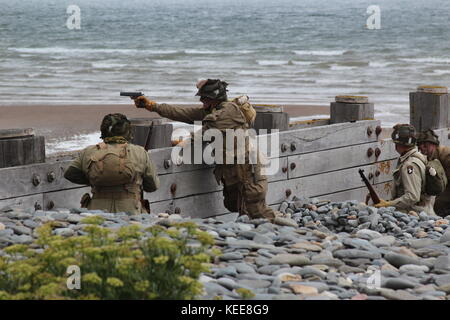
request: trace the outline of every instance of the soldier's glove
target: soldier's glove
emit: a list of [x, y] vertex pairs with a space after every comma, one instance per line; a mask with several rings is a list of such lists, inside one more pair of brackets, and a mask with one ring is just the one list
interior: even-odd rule
[[382, 199], [380, 199], [380, 203], [374, 205], [374, 207], [379, 208], [385, 207], [389, 207], [393, 205], [392, 204], [390, 201], [386, 201]]
[[156, 102], [151, 100], [144, 96], [139, 96], [141, 97], [133, 98], [133, 99], [137, 108], [144, 108], [150, 111], [154, 111], [152, 110], [156, 105], [157, 104]]

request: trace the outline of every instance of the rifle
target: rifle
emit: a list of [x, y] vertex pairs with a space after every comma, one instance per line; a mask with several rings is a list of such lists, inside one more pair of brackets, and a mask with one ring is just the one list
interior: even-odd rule
[[[359, 168], [359, 173], [362, 179], [369, 191], [370, 198], [372, 198], [373, 203], [376, 204], [380, 203], [381, 202], [379, 197], [368, 180], [364, 174], [364, 170], [360, 169]], [[368, 202], [368, 197], [366, 200], [366, 205]]]
[[[126, 91], [121, 91], [120, 94], [120, 96], [127, 96], [131, 98], [132, 99], [134, 99], [141, 96], [144, 96], [144, 93], [141, 91], [128, 92]], [[144, 108], [146, 107], [142, 104], [140, 104], [136, 107], [140, 108]]]

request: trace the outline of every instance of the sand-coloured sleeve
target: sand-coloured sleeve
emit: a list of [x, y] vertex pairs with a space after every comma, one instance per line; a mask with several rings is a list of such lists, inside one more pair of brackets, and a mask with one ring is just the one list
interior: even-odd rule
[[404, 190], [404, 194], [398, 198], [391, 201], [392, 205], [398, 208], [403, 209], [407, 209], [416, 204], [420, 201], [422, 184], [422, 178], [420, 168], [417, 164], [413, 162], [409, 162], [404, 164], [400, 170], [401, 178]]
[[171, 119], [171, 120], [183, 122], [187, 123], [192, 124], [196, 121], [202, 121], [207, 114], [207, 112], [201, 107], [194, 108], [190, 107], [183, 107], [175, 106], [167, 104], [158, 104], [151, 109], [156, 112], [163, 117]]
[[160, 181], [154, 164], [150, 157], [149, 153], [146, 152], [146, 159], [144, 172], [143, 177], [143, 187], [144, 191], [149, 192], [153, 192], [157, 190], [160, 186]]
[[88, 185], [89, 181], [82, 169], [82, 158], [84, 154], [84, 150], [77, 155], [77, 156], [71, 163], [64, 173], [64, 177], [68, 180], [74, 183]]

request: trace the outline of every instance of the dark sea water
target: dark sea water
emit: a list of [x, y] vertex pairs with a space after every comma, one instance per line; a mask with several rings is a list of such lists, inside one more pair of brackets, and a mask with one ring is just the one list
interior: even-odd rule
[[[438, 0], [335, 0], [235, 1], [189, 0], [155, 1], [133, 0], [129, 1], [47, 0], [0, 0], [0, 104], [24, 103], [129, 103], [128, 99], [119, 97], [119, 90], [143, 89], [147, 95], [161, 102], [195, 103], [195, 82], [202, 78], [221, 78], [229, 83], [230, 96], [246, 93], [256, 102], [274, 103], [327, 104], [339, 94], [367, 95], [375, 104], [377, 118], [382, 119], [384, 125], [409, 120], [408, 93], [421, 84], [450, 86], [450, 1]], [[67, 29], [67, 7], [74, 4], [81, 8], [81, 30]], [[381, 10], [381, 30], [366, 29], [369, 5], [379, 5]]]

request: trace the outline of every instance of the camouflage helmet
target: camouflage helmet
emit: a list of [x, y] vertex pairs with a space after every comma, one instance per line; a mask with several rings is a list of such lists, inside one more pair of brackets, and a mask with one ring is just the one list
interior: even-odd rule
[[438, 145], [440, 144], [438, 137], [434, 132], [433, 130], [429, 129], [425, 131], [419, 133], [417, 137], [417, 144], [428, 142]]
[[104, 117], [100, 127], [101, 133], [101, 140], [109, 137], [120, 136], [124, 138], [129, 141], [131, 141], [132, 137], [131, 123], [130, 122], [125, 115], [118, 113], [113, 114], [109, 114]]
[[416, 140], [416, 132], [415, 127], [409, 124], [398, 124], [393, 127], [394, 131], [393, 131], [391, 136], [394, 143], [402, 145], [407, 147], [411, 147], [415, 146]]
[[206, 80], [202, 80], [197, 83], [198, 93], [197, 91], [196, 96], [207, 97], [211, 99], [219, 100], [223, 101], [227, 100], [227, 89], [228, 83], [225, 82], [218, 79], [208, 79]]

